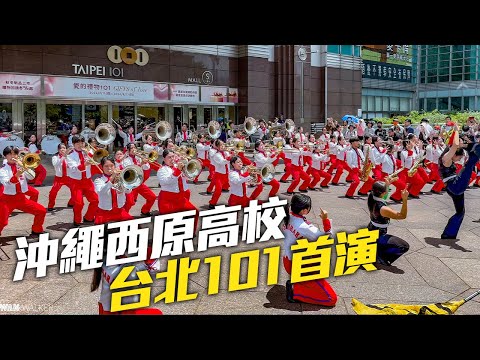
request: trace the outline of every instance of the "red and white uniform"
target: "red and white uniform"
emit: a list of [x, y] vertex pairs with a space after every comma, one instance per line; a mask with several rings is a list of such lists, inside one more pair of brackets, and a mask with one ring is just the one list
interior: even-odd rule
[[[282, 152], [283, 156], [284, 154], [285, 171], [284, 175], [281, 177], [280, 181], [282, 182], [286, 182], [289, 176], [290, 177], [292, 174], [291, 159], [291, 155], [293, 155], [289, 152]], [[292, 149], [291, 145], [287, 144], [283, 147], [286, 150], [290, 150]]]
[[414, 176], [410, 177], [408, 175], [408, 171], [413, 165], [418, 155], [413, 150], [403, 150], [401, 153], [401, 159], [402, 165], [404, 169], [401, 174], [402, 178], [406, 183], [408, 187], [407, 188], [410, 194], [414, 196], [418, 196], [425, 183], [424, 181], [417, 171]]
[[337, 158], [336, 173], [333, 179], [332, 180], [332, 184], [338, 184], [339, 181], [344, 169], [346, 169], [350, 174], [350, 168], [346, 160], [346, 156], [348, 151], [351, 147], [346, 145], [337, 144], [336, 148], [337, 154]]
[[307, 141], [307, 139], [304, 133], [296, 133], [295, 136], [295, 138], [299, 139], [300, 143], [306, 143]]
[[[393, 154], [384, 153], [381, 159], [382, 175], [380, 179], [382, 181], [389, 175], [398, 170], [397, 162]], [[399, 173], [398, 180], [392, 183], [396, 188], [395, 193], [391, 194], [390, 199], [397, 201], [401, 201], [401, 191], [405, 189], [406, 185], [404, 176], [400, 176]]]
[[[423, 166], [420, 166], [417, 170], [417, 172], [420, 176], [426, 185], [430, 180], [429, 177], [429, 174], [428, 174]], [[420, 148], [417, 145], [416, 147], [415, 145], [414, 150], [417, 156], [417, 158], [424, 154], [424, 150]]]
[[[197, 154], [197, 158], [202, 164], [202, 171], [204, 167], [208, 167], [209, 173], [208, 180], [211, 180], [213, 176], [214, 168], [211, 164], [209, 156], [209, 152], [211, 148], [210, 144], [205, 143], [197, 142], [196, 147]], [[199, 177], [201, 172], [197, 175], [197, 177], [192, 182], [197, 183]]]
[[46, 213], [46, 209], [35, 201], [26, 197], [29, 190], [25, 173], [18, 177], [16, 175], [19, 169], [16, 164], [10, 164], [7, 162], [4, 166], [0, 168], [0, 182], [3, 186], [3, 194], [0, 199], [2, 206], [0, 206], [0, 234], [5, 226], [8, 224], [8, 218], [15, 209], [34, 215], [34, 221], [32, 227], [32, 232], [42, 233], [44, 220]]
[[191, 133], [188, 129], [187, 131], [181, 131], [177, 133], [175, 140], [177, 144], [180, 144], [182, 142], [186, 142], [191, 140]]
[[[276, 155], [277, 154], [273, 153], [269, 155], [263, 150], [257, 152], [254, 156], [255, 162], [255, 166], [260, 169], [267, 164], [273, 164], [276, 160]], [[277, 194], [280, 187], [280, 183], [274, 178], [265, 184], [271, 185], [271, 189], [269, 193], [269, 197], [273, 197]], [[257, 187], [256, 191], [260, 194], [263, 189], [263, 181]]]
[[[292, 253], [291, 246], [296, 244], [297, 239], [306, 239], [311, 242], [317, 241], [319, 237], [328, 234], [333, 234], [330, 219], [323, 220], [323, 225], [324, 231], [322, 231], [301, 216], [291, 213], [288, 224], [284, 225], [282, 231], [285, 237], [284, 242], [284, 249], [285, 255], [283, 258], [284, 267], [288, 274], [291, 274], [292, 258]], [[337, 295], [326, 279], [320, 279], [294, 283], [293, 286], [293, 299], [299, 301], [308, 303], [319, 304], [327, 306], [334, 306], [337, 301]]]
[[[55, 208], [55, 203], [56, 197], [58, 193], [62, 186], [67, 186], [71, 194], [72, 192], [72, 186], [70, 181], [67, 175], [67, 170], [68, 168], [66, 155], [65, 157], [59, 154], [52, 157], [52, 164], [54, 168], [55, 172], [55, 176], [53, 184], [49, 194], [48, 208]], [[73, 199], [71, 195], [68, 205], [73, 207]]]
[[[352, 147], [347, 153], [347, 163], [351, 169], [350, 173], [352, 178], [352, 182], [349, 188], [346, 193], [346, 196], [353, 196], [357, 187], [360, 183], [360, 177], [364, 162], [366, 161], [365, 157], [363, 153], [360, 149], [354, 148]], [[364, 184], [359, 190], [359, 194], [366, 194], [370, 191], [374, 181], [370, 175], [368, 179]]]
[[[42, 185], [47, 175], [47, 172], [45, 168], [42, 164], [40, 164], [32, 171], [34, 171], [36, 175], [34, 179], [28, 182], [33, 182], [34, 186], [38, 186]], [[40, 154], [41, 152], [34, 143], [29, 143], [28, 148], [29, 153], [33, 153]]]
[[327, 187], [332, 177], [332, 175], [325, 171], [325, 167], [327, 166], [330, 156], [327, 154], [312, 153], [312, 168], [311, 173], [313, 177], [309, 187], [313, 190], [320, 180], [321, 177], [324, 177], [324, 179], [320, 185], [323, 187]]
[[310, 176], [304, 171], [303, 166], [303, 155], [310, 153], [305, 151], [298, 148], [298, 152], [291, 152], [291, 165], [293, 181], [292, 182], [287, 190], [288, 193], [293, 193], [295, 189], [300, 182], [302, 178], [303, 182], [299, 188], [299, 190], [307, 190], [310, 184]]
[[229, 188], [228, 176], [230, 169], [230, 157], [228, 152], [217, 151], [211, 160], [215, 168], [215, 173], [212, 182], [206, 192], [210, 192], [214, 186], [215, 188], [212, 198], [208, 203], [212, 205], [216, 205], [221, 195], [222, 190], [228, 190]]
[[126, 133], [122, 130], [118, 130], [120, 137], [122, 137], [124, 145], [124, 148], [126, 148], [129, 143], [134, 143], [136, 139], [137, 140], [141, 138], [142, 138], [142, 133], [136, 134], [138, 135], [127, 133]]
[[73, 210], [74, 214], [74, 223], [80, 224], [82, 222], [83, 196], [85, 196], [89, 202], [89, 206], [87, 212], [84, 217], [87, 221], [94, 221], [94, 217], [98, 207], [98, 198], [91, 180], [91, 166], [88, 162], [87, 164], [88, 156], [86, 152], [74, 150], [69, 154], [67, 156], [67, 176], [71, 179], [72, 189], [72, 196], [74, 204]]
[[249, 172], [241, 172], [236, 170], [232, 170], [229, 172], [230, 194], [228, 201], [228, 206], [240, 205], [243, 207], [247, 207], [249, 203], [250, 199], [247, 195], [247, 183], [250, 178]]
[[158, 206], [160, 214], [167, 214], [191, 210], [196, 210], [197, 212], [195, 218], [195, 233], [198, 221], [198, 209], [189, 201], [190, 197], [190, 191], [184, 175], [177, 167], [164, 165], [159, 171], [157, 175], [161, 188], [158, 198]]
[[129, 220], [134, 219], [124, 208], [126, 201], [126, 194], [132, 191], [127, 189], [125, 192], [114, 189], [110, 180], [111, 176], [104, 175], [97, 178], [94, 182], [94, 186], [99, 199], [98, 210], [95, 217], [95, 224], [101, 224], [118, 221]]
[[[161, 155], [163, 154], [163, 148], [158, 146], [156, 143], [149, 144], [147, 143], [143, 145], [143, 151], [146, 151], [144, 152], [149, 153], [153, 151], [157, 151], [158, 154]], [[157, 171], [160, 169], [161, 165], [156, 161], [150, 163], [151, 169]]]
[[382, 160], [383, 155], [386, 153], [386, 148], [380, 147], [377, 148], [374, 144], [373, 146], [372, 144], [370, 154], [370, 159], [374, 165], [374, 167], [372, 171], [376, 179], [380, 179], [382, 170], [381, 166]]
[[[243, 141], [244, 143], [244, 147], [246, 148], [250, 147], [250, 142], [244, 137], [240, 137], [242, 138], [233, 138], [232, 141], [235, 145], [240, 142]], [[243, 164], [247, 166], [252, 164], [252, 163], [245, 155], [243, 151], [241, 151], [236, 154], [242, 159]]]
[[145, 204], [141, 207], [141, 213], [145, 214], [149, 212], [154, 204], [157, 197], [153, 192], [144, 182], [149, 178], [150, 174], [150, 164], [146, 163], [142, 164], [142, 159], [136, 156], [125, 154], [122, 164], [123, 168], [132, 165], [136, 165], [141, 167], [143, 171], [144, 178], [142, 184], [134, 189], [133, 190], [130, 195], [127, 196], [127, 204], [125, 205], [125, 209], [128, 213], [131, 208], [137, 200], [139, 194], [146, 200]]
[[438, 163], [440, 155], [442, 154], [442, 150], [439, 145], [429, 144], [426, 148], [426, 162], [425, 160], [426, 165], [430, 171], [429, 181], [436, 181], [441, 180]]
[[328, 141], [328, 152], [330, 156], [330, 166], [327, 172], [331, 175], [333, 174], [333, 170], [336, 169], [337, 165], [337, 151], [338, 153], [337, 145], [336, 141]]

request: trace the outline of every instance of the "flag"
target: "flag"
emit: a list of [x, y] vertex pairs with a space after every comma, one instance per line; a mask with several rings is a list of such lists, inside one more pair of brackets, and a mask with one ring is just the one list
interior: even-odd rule
[[480, 294], [480, 290], [462, 300], [454, 301], [449, 301], [442, 303], [434, 303], [426, 305], [389, 304], [365, 304], [354, 298], [352, 298], [352, 305], [353, 309], [357, 314], [364, 315], [452, 315], [462, 305], [476, 296]]

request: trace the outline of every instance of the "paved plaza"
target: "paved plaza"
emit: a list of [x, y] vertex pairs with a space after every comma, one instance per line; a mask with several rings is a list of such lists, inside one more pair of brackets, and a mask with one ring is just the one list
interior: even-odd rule
[[[208, 265], [201, 263], [199, 272], [190, 275], [189, 292], [199, 294], [195, 300], [169, 304], [159, 303], [153, 305], [169, 315], [198, 314], [260, 314], [325, 315], [354, 314], [351, 304], [352, 296], [365, 303], [389, 303], [424, 304], [462, 299], [480, 288], [480, 223], [474, 221], [480, 219], [480, 188], [469, 188], [466, 193], [466, 215], [457, 240], [441, 240], [440, 235], [448, 219], [453, 213], [453, 203], [447, 194], [438, 195], [429, 193], [431, 185], [427, 184], [420, 199], [409, 200], [408, 217], [402, 221], [392, 220], [388, 233], [401, 237], [410, 244], [410, 250], [395, 263], [392, 269], [369, 272], [358, 270], [356, 274], [328, 279], [338, 296], [337, 305], [333, 308], [297, 303], [287, 303], [285, 296], [285, 283], [288, 277], [280, 261], [279, 284], [271, 286], [266, 286], [267, 258], [261, 256], [259, 284], [255, 289], [232, 292], [228, 292], [228, 267], [227, 263], [230, 253], [282, 244], [282, 240], [247, 246], [243, 244], [233, 248], [216, 248], [190, 256], [195, 258], [222, 255], [222, 269], [219, 295], [207, 295], [208, 279]], [[20, 304], [21, 312], [0, 312], [0, 314], [98, 314], [99, 291], [90, 293], [91, 271], [77, 271], [71, 274], [58, 275], [58, 266], [49, 267], [47, 278], [35, 279], [33, 270], [27, 270], [24, 281], [12, 282], [16, 264], [16, 236], [29, 236], [33, 219], [32, 215], [14, 212], [0, 239], [0, 304]], [[336, 231], [354, 232], [366, 226], [369, 221], [366, 197], [358, 197], [354, 200], [344, 198], [346, 186], [332, 186], [321, 191], [309, 191], [308, 195], [312, 197], [313, 207], [307, 219], [319, 225], [319, 207], [326, 209]], [[67, 230], [73, 226], [73, 210], [66, 207], [69, 193], [65, 186], [58, 194], [55, 212], [47, 213], [45, 227], [51, 238], [62, 238]], [[208, 209], [209, 196], [205, 194], [207, 173], [203, 172], [198, 185], [191, 185], [192, 196], [191, 201], [202, 210]], [[37, 188], [40, 192], [39, 202], [46, 207], [53, 178], [50, 156], [41, 156], [49, 174], [44, 187]], [[457, 314], [480, 314], [480, 296], [458, 308]], [[140, 198], [131, 211], [132, 216], [138, 216], [145, 199]], [[159, 190], [156, 176], [152, 176], [147, 183], [157, 195]], [[286, 192], [288, 184], [282, 183], [279, 194], [280, 199], [288, 198]], [[152, 295], [162, 292], [162, 286], [152, 286]], [[223, 193], [219, 204], [226, 204], [228, 193]], [[267, 186], [260, 199], [267, 200]], [[154, 214], [158, 213], [157, 202], [153, 208]], [[401, 205], [392, 204], [393, 208], [400, 210]], [[277, 172], [283, 171], [283, 165], [278, 165]]]

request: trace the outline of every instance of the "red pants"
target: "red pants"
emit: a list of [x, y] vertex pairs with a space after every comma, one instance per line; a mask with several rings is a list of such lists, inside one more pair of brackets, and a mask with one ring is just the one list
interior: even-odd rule
[[339, 181], [344, 169], [345, 169], [350, 172], [350, 168], [346, 162], [342, 160], [337, 159], [336, 164], [336, 173], [333, 179], [332, 180], [332, 184], [338, 184]]
[[13, 195], [9, 195], [3, 194], [0, 200], [3, 204], [3, 209], [0, 209], [1, 210], [5, 211], [5, 213], [0, 220], [0, 234], [3, 229], [8, 223], [8, 218], [13, 211], [13, 210], [17, 209], [26, 213], [34, 215], [34, 219], [32, 227], [32, 231], [39, 233], [44, 232], [43, 225], [46, 214], [46, 210], [43, 206], [32, 200], [27, 198], [25, 194], [21, 194]]
[[378, 180], [382, 178], [382, 167], [379, 163], [379, 165], [375, 165], [375, 166], [372, 171], [374, 178]]
[[420, 176], [424, 182], [425, 184], [429, 182], [430, 181], [429, 176], [426, 171], [424, 167], [420, 166], [419, 168], [418, 166], [417, 172]]
[[30, 182], [34, 184], [36, 186], [42, 185], [47, 175], [47, 172], [44, 166], [40, 164], [39, 165], [38, 167], [34, 169], [35, 174], [36, 174], [35, 178], [31, 181]]
[[252, 164], [252, 163], [246, 156], [245, 158], [244, 152], [239, 152], [237, 155], [240, 157], [243, 163], [243, 165], [247, 166]]
[[228, 200], [228, 206], [234, 206], [239, 205], [243, 207], [247, 207], [249, 204], [250, 198], [247, 196], [245, 196], [241, 197], [233, 194], [231, 194]]
[[77, 180], [71, 179], [72, 187], [72, 197], [74, 204], [73, 210], [74, 214], [74, 223], [82, 223], [82, 212], [84, 204], [83, 197], [84, 196], [88, 199], [89, 205], [86, 213], [84, 217], [87, 221], [93, 221], [98, 208], [98, 196], [95, 191], [93, 183], [91, 179], [87, 179]]
[[[209, 159], [197, 159], [201, 161], [202, 165], [202, 172], [204, 167], [207, 167], [209, 171], [209, 175], [207, 179], [207, 180], [211, 180], [212, 179], [214, 167], [211, 164]], [[195, 183], [197, 182], [201, 173], [201, 171], [193, 181]]]
[[140, 195], [145, 198], [146, 202], [142, 207], [141, 210], [142, 213], [149, 213], [157, 197], [150, 188], [145, 185], [143, 182], [139, 187], [135, 188], [132, 192], [126, 195], [127, 197], [125, 208], [127, 214], [135, 203], [137, 198], [139, 194]]
[[287, 190], [287, 192], [293, 192], [300, 182], [300, 179], [304, 180], [299, 189], [300, 190], [307, 190], [310, 184], [310, 177], [303, 169], [303, 167], [299, 166], [291, 165], [292, 169], [292, 172], [293, 180], [291, 184]]
[[28, 184], [28, 189], [26, 193], [24, 194], [27, 196], [33, 201], [38, 202], [39, 192], [38, 190], [33, 187], [29, 185]]
[[277, 166], [279, 162], [280, 159], [283, 159], [285, 164], [285, 156], [283, 152], [280, 152], [277, 156], [277, 157], [273, 163], [272, 164], [273, 166]]
[[[356, 189], [360, 183], [360, 169], [356, 168], [353, 168], [350, 173], [351, 174], [352, 182], [346, 193], [346, 196], [353, 196], [355, 192]], [[359, 194], [360, 193], [366, 194], [371, 188], [374, 182], [375, 182], [373, 178], [369, 176], [367, 181], [364, 184], [359, 190]]]
[[118, 208], [110, 210], [104, 210], [99, 208], [96, 213], [95, 216], [95, 225], [103, 224], [111, 222], [114, 222], [127, 220], [131, 220], [134, 218], [123, 208]]
[[[395, 192], [390, 195], [390, 199], [397, 200], [397, 201], [401, 200], [401, 192], [404, 188], [405, 190], [406, 184], [404, 178], [399, 176], [398, 180], [394, 181], [391, 185], [395, 186]], [[382, 172], [382, 176], [380, 180], [383, 181], [388, 174]]]
[[197, 211], [196, 212], [194, 223], [194, 235], [196, 232], [198, 221], [198, 210], [189, 200], [189, 194], [185, 191], [182, 193], [175, 193], [164, 191], [160, 191], [158, 199], [158, 206], [160, 215], [193, 210]]
[[331, 175], [333, 174], [333, 170], [337, 168], [337, 159], [336, 155], [332, 155], [331, 153], [330, 158], [330, 166], [327, 172], [327, 173]]
[[323, 186], [327, 186], [330, 181], [332, 177], [332, 175], [327, 172], [323, 170], [319, 170], [312, 168], [312, 172], [313, 178], [310, 184], [310, 188], [315, 188], [315, 187], [318, 183], [320, 181], [321, 177], [324, 177], [324, 179], [320, 185]]
[[145, 308], [126, 310], [122, 311], [114, 312], [107, 311], [103, 309], [103, 305], [100, 302], [98, 303], [99, 307], [99, 315], [163, 315], [162, 311], [156, 308]]
[[404, 169], [400, 175], [402, 175], [402, 180], [403, 178], [406, 182], [408, 191], [411, 195], [418, 196], [425, 184], [425, 182], [422, 178], [417, 171], [414, 176], [410, 177], [408, 175], [408, 169]]
[[[277, 194], [280, 187], [280, 183], [275, 179], [272, 179], [271, 181], [267, 183], [267, 184], [271, 186], [271, 189], [269, 193], [269, 197], [273, 197]], [[264, 187], [264, 183], [262, 181], [256, 188], [254, 192], [252, 194], [252, 200], [256, 199], [257, 196], [262, 192]], [[258, 190], [258, 195], [254, 197], [253, 196]]]
[[212, 198], [209, 203], [209, 204], [214, 205], [216, 205], [221, 195], [222, 191], [223, 190], [227, 190], [229, 189], [229, 185], [228, 174], [224, 174], [218, 173], [216, 172], [212, 181], [207, 191], [211, 192], [211, 190], [209, 191], [210, 187], [212, 183], [215, 188]]
[[430, 162], [429, 162], [427, 166], [428, 167], [430, 171], [429, 178], [429, 182], [433, 181], [437, 181], [441, 179], [441, 177], [439, 172], [439, 168], [438, 164]]
[[[67, 186], [71, 194], [72, 192], [71, 185], [68, 177], [59, 177], [55, 176], [53, 185], [49, 194], [49, 199], [47, 208], [54, 208], [55, 206], [55, 201], [58, 193], [62, 186]], [[68, 205], [73, 205], [73, 200], [71, 195]]]
[[101, 171], [99, 167], [95, 166], [91, 166], [90, 168], [91, 174], [92, 177], [99, 174], [103, 175], [103, 171]]
[[285, 174], [281, 177], [280, 181], [286, 181], [290, 175], [291, 177], [292, 175], [292, 170], [291, 163], [291, 159], [284, 158], [285, 166]]
[[431, 191], [438, 192], [439, 192], [444, 189], [445, 185], [442, 179], [438, 179], [433, 186], [431, 190]]
[[[295, 283], [293, 284], [293, 298], [294, 300], [306, 303], [328, 306], [335, 306], [337, 301], [337, 295], [326, 279], [320, 279], [316, 280], [313, 280]], [[288, 274], [291, 274], [291, 269], [292, 261], [285, 256], [283, 258], [283, 265]]]
[[152, 171], [153, 169], [156, 172], [158, 172], [161, 167], [161, 166], [158, 162], [154, 161], [156, 162], [151, 162], [149, 163]]

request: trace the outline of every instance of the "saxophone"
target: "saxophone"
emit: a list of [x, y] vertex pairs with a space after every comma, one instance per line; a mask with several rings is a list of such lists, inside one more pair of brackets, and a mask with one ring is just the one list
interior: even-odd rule
[[397, 175], [402, 172], [404, 169], [404, 167], [402, 167], [398, 169], [391, 174], [387, 176], [386, 176], [385, 180], [386, 179], [388, 178], [390, 182], [395, 178], [399, 176]]
[[365, 157], [365, 160], [362, 169], [360, 180], [364, 182], [368, 181], [368, 179], [372, 170], [373, 166], [373, 165], [369, 158], [370, 148], [370, 146], [367, 146]]
[[425, 155], [421, 155], [421, 156], [417, 158], [417, 159], [413, 165], [408, 171], [408, 177], [413, 177], [416, 173], [418, 168], [421, 164], [424, 159], [425, 159]]

